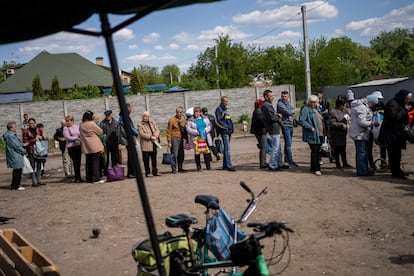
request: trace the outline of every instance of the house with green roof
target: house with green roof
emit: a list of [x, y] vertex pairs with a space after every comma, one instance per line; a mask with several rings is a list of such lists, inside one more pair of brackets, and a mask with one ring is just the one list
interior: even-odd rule
[[[113, 87], [113, 79], [111, 69], [102, 65], [93, 63], [76, 53], [51, 54], [46, 51], [42, 52], [25, 65], [14, 72], [4, 82], [0, 83], [0, 103], [28, 101], [32, 101], [32, 83], [34, 78], [39, 75], [42, 87], [46, 90], [50, 89], [52, 84], [52, 80], [57, 77], [60, 87], [64, 90], [72, 89], [75, 85], [82, 86], [93, 85], [103, 89]], [[123, 77], [123, 86], [129, 85], [127, 80]]]

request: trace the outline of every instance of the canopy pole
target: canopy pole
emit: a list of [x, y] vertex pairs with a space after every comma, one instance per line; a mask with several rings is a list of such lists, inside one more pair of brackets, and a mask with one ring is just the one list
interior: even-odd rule
[[[131, 146], [127, 148], [131, 152], [130, 156], [133, 157], [132, 163], [136, 170], [136, 178], [137, 186], [141, 200], [151, 242], [156, 258], [158, 271], [160, 276], [164, 276], [166, 275], [163, 258], [162, 258], [154, 222], [144, 181], [137, 154], [136, 148], [135, 146]], [[100, 17], [102, 33], [105, 40], [108, 54], [110, 61], [115, 86], [122, 117], [123, 117], [125, 122], [129, 121], [129, 116], [127, 108], [118, 66], [113, 42], [112, 38], [112, 34], [107, 14], [101, 12]], [[136, 145], [136, 140], [132, 134], [132, 130], [130, 124], [124, 124], [124, 128], [126, 132], [128, 143], [128, 145]]]

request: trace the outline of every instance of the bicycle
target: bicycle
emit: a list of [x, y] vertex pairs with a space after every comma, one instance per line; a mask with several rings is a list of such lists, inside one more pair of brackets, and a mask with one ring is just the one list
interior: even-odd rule
[[[247, 266], [247, 269], [243, 273], [233, 274], [226, 274], [229, 275], [256, 276], [266, 276], [271, 275], [269, 272], [269, 267], [275, 263], [271, 263], [275, 257], [271, 256], [267, 261], [262, 251], [263, 246], [260, 244], [260, 240], [267, 237], [271, 237], [275, 235], [281, 235], [284, 240], [283, 247], [279, 255], [279, 260], [282, 258], [286, 250], [289, 249], [289, 234], [294, 232], [291, 228], [287, 227], [285, 222], [281, 222], [273, 221], [274, 222], [262, 223], [248, 223], [247, 227], [253, 227], [256, 233], [250, 235], [249, 238], [243, 240], [230, 246], [231, 256], [231, 260], [225, 261], [218, 263], [205, 263], [201, 264], [188, 261], [188, 252], [181, 250], [177, 250], [171, 253], [170, 258], [172, 275], [186, 275], [197, 276], [202, 275], [203, 271], [214, 268], [228, 267], [232, 267], [236, 266], [240, 267]], [[181, 221], [185, 224], [192, 221], [187, 219], [183, 216]], [[220, 270], [215, 276], [223, 272], [224, 271]], [[285, 269], [289, 263], [287, 262]]]
[[[180, 214], [166, 217], [166, 226], [173, 228], [182, 228], [184, 235], [173, 236], [168, 232], [159, 236], [160, 246], [162, 248], [164, 263], [168, 275], [187, 275], [208, 276], [210, 271], [214, 269], [220, 269], [214, 276], [224, 272], [226, 276], [249, 275], [244, 273], [237, 273], [236, 268], [242, 264], [239, 261], [235, 250], [232, 246], [238, 244], [233, 242], [238, 240], [238, 225], [246, 221], [257, 207], [257, 202], [260, 196], [267, 193], [267, 186], [256, 197], [249, 187], [243, 181], [239, 184], [252, 196], [247, 201], [247, 205], [241, 214], [240, 218], [232, 220], [233, 231], [232, 243], [226, 246], [230, 256], [225, 260], [218, 260], [208, 254], [212, 253], [207, 244], [207, 232], [211, 218], [220, 209], [218, 197], [208, 195], [197, 195], [194, 201], [206, 207], [206, 226], [202, 228], [192, 228], [192, 225], [198, 223], [197, 219], [184, 214]], [[155, 259], [148, 247], [142, 252], [137, 252], [138, 246], [133, 248], [132, 254], [138, 265], [138, 275], [157, 275], [155, 264]], [[263, 255], [257, 259], [257, 269], [264, 270], [269, 266], [275, 263], [271, 262], [277, 257], [282, 258], [284, 254], [285, 250], [288, 246], [288, 239], [284, 239], [287, 240], [284, 244], [282, 252], [274, 258], [273, 253], [268, 263], [263, 265], [264, 259]], [[265, 226], [258, 227], [263, 224], [249, 224], [248, 226], [262, 229]], [[144, 242], [148, 245], [149, 241], [147, 238]], [[186, 246], [183, 245], [183, 241], [186, 241]], [[253, 239], [250, 234], [249, 240]], [[247, 270], [252, 271], [253, 267]], [[242, 242], [246, 243], [246, 238]], [[137, 259], [141, 257], [141, 262]]]
[[[191, 228], [191, 224], [195, 223], [196, 219], [183, 214], [167, 217], [166, 222], [167, 226], [175, 228], [181, 228], [188, 240], [192, 239], [197, 241], [197, 246], [195, 250], [191, 249], [182, 251], [178, 251], [180, 256], [181, 261], [190, 267], [197, 267], [197, 270], [194, 275], [200, 275], [207, 276], [209, 275], [208, 271], [214, 268], [220, 268], [219, 272], [215, 275], [222, 273], [229, 276], [242, 275], [241, 273], [237, 273], [237, 265], [232, 262], [229, 258], [223, 260], [213, 258], [207, 253], [211, 252], [211, 244], [207, 243], [209, 224], [211, 221], [211, 210], [215, 211], [220, 209], [218, 198], [210, 195], [197, 195], [194, 202], [201, 204], [206, 207], [206, 226], [203, 228]], [[257, 202], [261, 195], [267, 194], [267, 186], [256, 196], [248, 186], [243, 182], [239, 182], [242, 188], [251, 194], [251, 198], [247, 200], [247, 205], [239, 218], [232, 221], [233, 225], [233, 236], [231, 244], [225, 244], [229, 253], [229, 257], [231, 257], [230, 247], [234, 244], [234, 241], [238, 241], [238, 224], [248, 221], [247, 220], [257, 207]], [[176, 273], [182, 270], [175, 268]], [[195, 253], [190, 253], [194, 250]]]
[[[267, 194], [267, 186], [256, 196], [248, 186], [241, 180], [240, 186], [250, 194], [250, 199], [247, 200], [247, 204], [245, 208], [238, 219], [233, 219], [219, 207], [219, 198], [209, 195], [197, 195], [195, 198], [195, 202], [206, 207], [205, 216], [205, 227], [193, 229], [192, 238], [197, 241], [197, 246], [196, 251], [198, 258], [197, 262], [205, 263], [209, 263], [227, 259], [230, 253], [228, 247], [236, 241], [245, 237], [245, 233], [239, 230], [239, 224], [246, 222], [257, 207], [257, 202], [262, 195]], [[219, 237], [212, 233], [211, 232], [213, 220], [216, 220], [216, 223], [223, 222], [224, 232]], [[213, 245], [214, 237], [221, 240], [220, 251]], [[216, 225], [217, 227], [216, 231], [220, 231], [221, 225]], [[173, 223], [168, 224], [168, 217], [167, 219], [167, 225], [174, 227]], [[208, 254], [212, 251], [214, 258]], [[235, 272], [237, 268], [233, 268], [232, 271]], [[205, 275], [208, 275], [206, 271]]]

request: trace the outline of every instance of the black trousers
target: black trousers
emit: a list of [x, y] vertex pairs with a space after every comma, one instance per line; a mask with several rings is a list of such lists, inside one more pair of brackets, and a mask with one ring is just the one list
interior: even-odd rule
[[131, 150], [129, 146], [126, 146], [127, 150], [127, 176], [135, 176], [136, 174], [135, 167], [134, 169], [133, 162], [133, 156]]
[[22, 172], [22, 168], [18, 169], [13, 169], [12, 174], [12, 176], [11, 189], [18, 189], [20, 185], [21, 181]]
[[152, 172], [153, 174], [157, 174], [158, 173], [157, 164], [157, 151], [155, 146], [154, 144], [154, 148], [152, 152], [143, 151], [142, 154], [145, 171], [145, 175], [150, 174], [151, 170], [150, 165], [150, 160], [151, 158], [151, 162]]
[[342, 166], [348, 165], [346, 154], [346, 145], [340, 146], [337, 145], [333, 146], [333, 156], [336, 161], [336, 167], [339, 168], [341, 167], [341, 163], [339, 158], [341, 158], [342, 162]]
[[401, 169], [401, 163], [402, 149], [398, 146], [400, 145], [390, 145], [392, 146], [387, 146], [387, 149], [389, 157], [389, 163], [391, 170], [392, 175], [395, 176], [400, 176], [404, 174], [404, 173]]
[[321, 157], [320, 156], [320, 148], [321, 144], [309, 144], [309, 146], [311, 150], [311, 159], [310, 161], [311, 165], [310, 170], [313, 172], [320, 171], [320, 164], [319, 162]]
[[68, 153], [72, 160], [74, 171], [75, 174], [74, 177], [75, 180], [81, 180], [80, 168], [81, 166], [81, 156], [82, 158], [81, 146], [74, 146], [76, 147], [72, 147], [68, 148]]
[[111, 149], [107, 148], [106, 155], [105, 172], [107, 171], [109, 164], [109, 160], [111, 160], [111, 165], [112, 167], [116, 166], [119, 162], [119, 153], [118, 148], [114, 149]]
[[[210, 163], [211, 157], [211, 153], [204, 153], [203, 155], [207, 171], [211, 169]], [[195, 154], [195, 160], [197, 168], [197, 169], [201, 169], [201, 154]]]
[[86, 162], [85, 166], [86, 174], [86, 181], [91, 183], [94, 182], [101, 180], [100, 165], [100, 153], [93, 153], [91, 154], [86, 154]]

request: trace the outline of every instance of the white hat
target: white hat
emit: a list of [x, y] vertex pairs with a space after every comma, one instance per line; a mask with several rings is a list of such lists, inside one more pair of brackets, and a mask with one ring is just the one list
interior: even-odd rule
[[348, 101], [350, 101], [354, 100], [354, 94], [352, 90], [348, 90], [347, 92], [347, 96], [346, 97]]
[[377, 96], [378, 99], [383, 99], [384, 98], [381, 92], [382, 91], [375, 91], [370, 94], [372, 95]]

